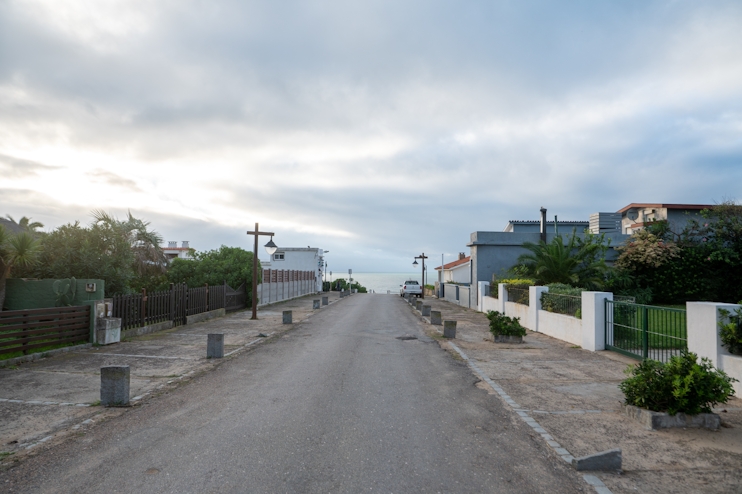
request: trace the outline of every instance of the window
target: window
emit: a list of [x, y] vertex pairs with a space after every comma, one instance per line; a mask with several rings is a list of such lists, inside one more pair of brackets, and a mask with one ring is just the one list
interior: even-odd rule
[[285, 254], [283, 253], [274, 253], [273, 258], [274, 261], [284, 260], [285, 258]]

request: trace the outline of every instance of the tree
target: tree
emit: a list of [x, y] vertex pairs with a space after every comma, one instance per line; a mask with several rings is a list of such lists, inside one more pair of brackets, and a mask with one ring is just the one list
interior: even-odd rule
[[32, 268], [23, 270], [24, 276], [43, 278], [78, 278], [101, 279], [105, 281], [105, 296], [131, 292], [160, 282], [167, 265], [165, 257], [160, 246], [161, 238], [156, 232], [149, 230], [149, 223], [139, 220], [128, 213], [126, 220], [122, 221], [102, 211], [93, 211], [94, 222], [88, 227], [81, 226], [79, 222], [63, 225], [42, 237], [39, 263]]
[[[196, 253], [193, 260], [179, 259], [173, 260], [167, 273], [167, 280], [171, 283], [185, 283], [190, 287], [202, 286], [206, 284], [213, 285], [220, 285], [225, 281], [233, 288], [237, 288], [244, 283], [249, 296], [251, 296], [252, 280], [253, 253], [238, 247], [228, 247], [223, 245], [217, 250]], [[259, 263], [258, 283], [261, 283], [261, 277], [262, 269]]]
[[33, 234], [38, 233], [36, 229], [43, 228], [43, 224], [39, 222], [30, 222], [31, 218], [24, 216], [17, 222], [10, 215], [6, 215], [6, 218], [13, 223], [23, 230], [29, 233]]
[[24, 232], [14, 235], [9, 234], [5, 227], [0, 224], [0, 311], [3, 308], [6, 294], [6, 281], [14, 267], [26, 268], [32, 266], [37, 262], [39, 251], [38, 241], [28, 232]]
[[602, 288], [608, 267], [605, 262], [605, 253], [608, 247], [604, 235], [594, 235], [587, 233], [583, 239], [577, 236], [573, 230], [566, 243], [561, 235], [557, 235], [548, 243], [541, 241], [537, 244], [527, 242], [522, 245], [531, 252], [520, 255], [515, 269], [522, 275], [534, 278], [539, 284], [562, 283], [589, 289], [598, 289]]

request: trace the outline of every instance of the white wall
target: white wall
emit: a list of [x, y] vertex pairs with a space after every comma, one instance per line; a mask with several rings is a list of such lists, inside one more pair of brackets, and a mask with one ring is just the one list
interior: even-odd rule
[[538, 331], [549, 336], [577, 345], [582, 345], [582, 320], [571, 316], [539, 310], [538, 321]]
[[529, 307], [524, 305], [512, 302], [506, 301], [504, 305], [505, 305], [505, 314], [510, 317], [515, 317], [520, 318], [520, 324], [525, 327], [529, 329], [533, 330], [529, 315]]
[[[316, 274], [317, 292], [322, 290], [322, 273], [320, 264], [324, 255], [324, 250], [317, 248], [279, 248], [269, 262], [262, 263], [263, 269], [311, 271]], [[275, 254], [284, 254], [284, 260], [275, 260]], [[347, 278], [347, 272], [345, 276], [341, 275], [335, 276]]]

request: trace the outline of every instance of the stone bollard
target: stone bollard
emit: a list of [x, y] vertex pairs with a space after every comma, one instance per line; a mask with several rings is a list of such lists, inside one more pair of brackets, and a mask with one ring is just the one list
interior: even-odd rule
[[441, 325], [442, 323], [442, 316], [441, 311], [432, 311], [431, 309], [430, 316], [430, 323], [433, 325]]
[[444, 338], [450, 338], [452, 339], [456, 337], [456, 329], [457, 321], [447, 320], [443, 322], [443, 334]]
[[329, 304], [329, 300], [328, 296], [323, 296], [322, 299], [322, 305], [327, 305]]
[[100, 400], [102, 406], [124, 406], [129, 404], [130, 382], [130, 367], [128, 366], [107, 366], [101, 367], [101, 377]]
[[95, 320], [95, 340], [98, 345], [107, 345], [120, 342], [121, 330], [121, 318], [114, 318], [102, 317]]
[[344, 291], [340, 291], [340, 297], [341, 299], [345, 297], [345, 293]]
[[292, 311], [290, 310], [287, 310], [283, 311], [283, 324], [292, 324]]
[[422, 316], [430, 316], [431, 314], [431, 306], [429, 305], [422, 305]]
[[415, 304], [415, 309], [419, 311], [422, 311], [423, 300], [417, 300]]
[[207, 358], [223, 358], [224, 354], [224, 334], [207, 334]]
[[320, 309], [320, 301], [318, 298], [317, 300], [313, 300], [313, 309]]

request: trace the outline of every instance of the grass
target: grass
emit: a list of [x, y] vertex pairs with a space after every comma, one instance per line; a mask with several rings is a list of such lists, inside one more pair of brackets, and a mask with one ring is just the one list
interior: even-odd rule
[[15, 454], [15, 452], [0, 452], [0, 461], [1, 461], [10, 456]]
[[[31, 350], [29, 354], [41, 353], [45, 353], [51, 350], [67, 347], [78, 345], [86, 343], [83, 341], [75, 343], [51, 344], [48, 346]], [[20, 357], [25, 355], [21, 349], [17, 351], [8, 353], [0, 355], [0, 360], [5, 360], [13, 358]], [[49, 355], [47, 354], [42, 356], [45, 357]]]

